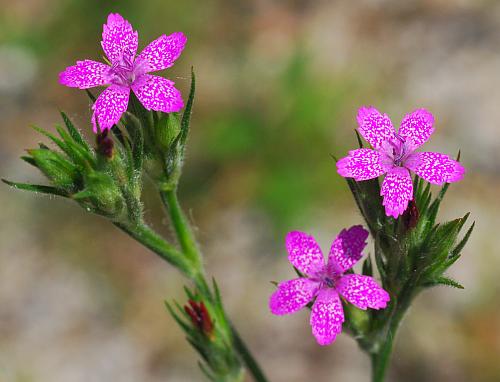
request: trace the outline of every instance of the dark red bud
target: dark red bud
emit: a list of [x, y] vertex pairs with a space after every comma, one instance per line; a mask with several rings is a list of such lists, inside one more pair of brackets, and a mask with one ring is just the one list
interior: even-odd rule
[[108, 136], [109, 132], [108, 130], [104, 130], [96, 136], [97, 150], [100, 154], [108, 158], [112, 158], [113, 154], [114, 143], [112, 139], [109, 135]]
[[419, 214], [418, 207], [417, 207], [415, 199], [413, 198], [409, 203], [407, 208], [402, 217], [403, 218], [403, 222], [407, 231], [409, 231], [413, 229], [417, 226], [419, 218]]
[[184, 306], [185, 312], [189, 315], [194, 326], [210, 338], [213, 334], [213, 323], [210, 316], [208, 311], [204, 303], [202, 302], [197, 303], [197, 302], [190, 299], [188, 302], [190, 304]]

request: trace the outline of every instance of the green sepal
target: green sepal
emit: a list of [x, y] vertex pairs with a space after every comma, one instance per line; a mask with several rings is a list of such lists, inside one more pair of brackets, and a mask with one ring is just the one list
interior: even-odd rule
[[79, 182], [80, 178], [79, 173], [75, 165], [69, 161], [62, 155], [54, 151], [43, 149], [31, 149], [27, 151], [33, 158], [38, 168], [52, 181], [55, 186], [70, 190], [74, 189], [76, 184]]
[[2, 178], [2, 182], [14, 188], [33, 192], [38, 193], [53, 195], [65, 197], [68, 197], [68, 194], [64, 191], [58, 188], [50, 186], [24, 183], [17, 182], [13, 182]]

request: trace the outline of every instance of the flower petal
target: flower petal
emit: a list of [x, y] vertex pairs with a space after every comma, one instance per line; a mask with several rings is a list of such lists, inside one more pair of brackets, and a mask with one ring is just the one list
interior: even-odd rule
[[176, 112], [182, 109], [184, 105], [180, 91], [174, 87], [174, 82], [164, 78], [152, 75], [145, 74], [131, 86], [137, 97], [147, 110], [161, 111], [167, 113]]
[[108, 15], [107, 24], [103, 24], [103, 29], [101, 45], [107, 57], [112, 63], [116, 63], [123, 59], [131, 61], [136, 55], [138, 44], [138, 35], [137, 31], [134, 31], [130, 23], [119, 14], [114, 14], [112, 13]]
[[344, 314], [342, 304], [338, 294], [336, 290], [332, 288], [324, 288], [326, 289], [321, 289], [312, 308], [310, 323], [312, 327], [312, 332], [319, 345], [327, 345], [331, 344], [342, 330], [342, 325], [344, 321]]
[[312, 276], [323, 269], [324, 265], [324, 258], [321, 250], [314, 238], [312, 236], [302, 232], [296, 231], [291, 231], [286, 238], [286, 247], [289, 254], [288, 258], [291, 264], [297, 268], [300, 271], [310, 276]]
[[387, 174], [382, 184], [381, 190], [381, 194], [383, 197], [383, 204], [385, 207], [386, 216], [392, 216], [396, 218], [406, 210], [408, 203], [413, 197], [413, 186], [411, 177], [409, 172], [406, 168], [400, 167], [393, 167]]
[[187, 37], [181, 32], [176, 32], [170, 35], [163, 35], [152, 42], [139, 54], [138, 58], [148, 62], [148, 72], [152, 72], [162, 70], [172, 66], [183, 50], [187, 40]]
[[301, 309], [311, 301], [319, 288], [319, 282], [315, 282], [305, 278], [299, 278], [281, 282], [278, 286], [277, 290], [271, 295], [269, 302], [269, 307], [271, 312], [276, 315], [281, 315], [294, 313]]
[[105, 90], [97, 99], [92, 108], [94, 111], [92, 118], [93, 129], [95, 133], [102, 131], [109, 129], [119, 121], [122, 115], [127, 109], [130, 91], [130, 89], [118, 86], [119, 85], [112, 85]]
[[108, 75], [110, 68], [109, 66], [102, 63], [90, 60], [85, 60], [83, 61], [77, 61], [76, 65], [67, 67], [64, 71], [59, 74], [59, 82], [63, 85], [76, 88], [85, 89], [104, 85], [108, 83]]
[[359, 308], [365, 310], [368, 308], [377, 309], [385, 308], [390, 298], [389, 294], [383, 288], [382, 289], [372, 277], [355, 274], [348, 274], [343, 276], [337, 283], [336, 288], [338, 292], [348, 301]]
[[358, 125], [358, 130], [363, 137], [376, 149], [380, 149], [382, 147], [382, 143], [386, 141], [393, 141], [395, 137], [395, 132], [391, 120], [386, 114], [382, 115], [375, 107], [361, 107], [358, 111], [357, 119]]
[[411, 149], [414, 150], [426, 142], [434, 131], [434, 118], [432, 114], [425, 109], [418, 109], [413, 112], [406, 115], [405, 116], [402, 121], [398, 133], [400, 136], [411, 143]]
[[328, 266], [330, 270], [338, 274], [342, 273], [347, 270], [353, 267], [362, 256], [362, 252], [366, 245], [366, 240], [368, 236], [368, 231], [364, 229], [360, 224], [347, 229], [343, 229], [335, 239], [331, 246], [328, 261]]
[[375, 178], [385, 173], [385, 171], [380, 162], [381, 160], [381, 154], [377, 151], [365, 148], [355, 150], [349, 151], [349, 156], [340, 159], [337, 163], [337, 170], [340, 175], [344, 177], [349, 177], [353, 178], [357, 181], [361, 181]]
[[433, 184], [440, 185], [446, 183], [450, 183], [458, 181], [462, 179], [466, 169], [457, 161], [444, 154], [433, 152], [420, 152], [412, 154], [405, 164], [405, 166], [416, 173], [420, 177]]

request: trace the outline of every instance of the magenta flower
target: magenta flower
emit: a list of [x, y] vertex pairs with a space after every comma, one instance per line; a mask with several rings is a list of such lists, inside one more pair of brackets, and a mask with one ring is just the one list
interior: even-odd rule
[[438, 185], [455, 182], [461, 180], [465, 171], [464, 167], [458, 162], [443, 154], [432, 152], [415, 152], [415, 150], [427, 141], [434, 130], [434, 119], [431, 113], [424, 109], [418, 109], [403, 118], [398, 133], [394, 129], [391, 121], [386, 114], [382, 115], [378, 110], [372, 107], [361, 107], [357, 114], [358, 130], [363, 137], [372, 145], [373, 149], [364, 148], [349, 151], [349, 156], [343, 158], [337, 162], [337, 169], [340, 176], [353, 178], [357, 181], [367, 180], [386, 174], [381, 189], [386, 215], [396, 218], [406, 210], [409, 202], [413, 197], [413, 184], [409, 170], [430, 183]]
[[130, 23], [118, 14], [110, 14], [103, 28], [101, 45], [111, 65], [90, 60], [78, 61], [76, 65], [68, 67], [59, 76], [60, 83], [67, 86], [83, 89], [106, 85], [110, 85], [97, 99], [93, 106], [92, 122], [94, 131], [109, 129], [120, 120], [121, 116], [127, 109], [131, 89], [147, 110], [161, 111], [167, 113], [179, 111], [183, 106], [183, 102], [180, 92], [174, 86], [174, 82], [169, 80], [149, 73], [165, 69], [171, 67], [184, 48], [187, 38], [183, 33], [177, 32], [168, 36], [162, 35], [147, 46], [140, 54], [136, 56], [138, 45], [138, 33], [134, 31]]
[[288, 234], [286, 240], [286, 246], [289, 254], [288, 258], [291, 264], [307, 276], [281, 282], [270, 298], [269, 305], [271, 312], [276, 315], [281, 315], [294, 313], [303, 308], [316, 297], [312, 310], [310, 320], [313, 334], [320, 345], [327, 345], [333, 342], [342, 329], [344, 315], [340, 296], [359, 308], [365, 310], [369, 308], [378, 309], [385, 308], [390, 298], [388, 293], [378, 285], [372, 277], [354, 274], [343, 274], [348, 270], [353, 267], [362, 256], [362, 251], [366, 245], [367, 231], [358, 225], [341, 231], [332, 244], [327, 262], [325, 265], [323, 254], [313, 237], [302, 232], [295, 231]]

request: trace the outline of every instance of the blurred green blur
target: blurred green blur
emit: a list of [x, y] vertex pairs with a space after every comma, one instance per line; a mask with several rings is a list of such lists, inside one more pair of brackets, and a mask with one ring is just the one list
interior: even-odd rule
[[[396, 126], [405, 113], [424, 106], [436, 117], [436, 132], [426, 147], [453, 155], [460, 149], [468, 173], [463, 181], [450, 187], [441, 220], [462, 216], [469, 210], [478, 224], [466, 250], [450, 275], [467, 287], [464, 291], [439, 287], [421, 295], [399, 332], [390, 381], [500, 381], [500, 285], [497, 274], [500, 268], [498, 198], [500, 187], [500, 3], [491, 0], [361, 1], [186, 0], [182, 1], [0, 0], [0, 176], [19, 181], [40, 181], [41, 175], [18, 159], [24, 149], [35, 146], [40, 138], [28, 125], [33, 124], [49, 129], [60, 122], [58, 109], [66, 111], [91, 140], [90, 106], [85, 92], [58, 85], [58, 73], [79, 59], [102, 60], [100, 37], [108, 12], [119, 12], [139, 31], [139, 50], [160, 35], [182, 30], [188, 37], [186, 48], [174, 66], [160, 74], [170, 78], [187, 96], [191, 65], [196, 70], [198, 86], [186, 163], [181, 184], [181, 197], [204, 250], [207, 266], [219, 282], [229, 312], [273, 381], [368, 381], [370, 364], [349, 337], [341, 335], [332, 347], [319, 348], [310, 333], [307, 311], [290, 317], [274, 317], [267, 310], [267, 300], [274, 287], [269, 281], [294, 277], [286, 259], [283, 237], [290, 229], [314, 233], [326, 252], [332, 238], [344, 227], [361, 222], [344, 180], [336, 174], [334, 160], [356, 146], [355, 119], [358, 106], [371, 104], [390, 115]], [[163, 300], [176, 298], [183, 302], [183, 280], [175, 271], [99, 217], [87, 215], [67, 201], [18, 192], [1, 185], [0, 196], [0, 381], [202, 381], [195, 355], [164, 308]], [[156, 229], [170, 237], [170, 230], [153, 189], [145, 188], [146, 213]]]

